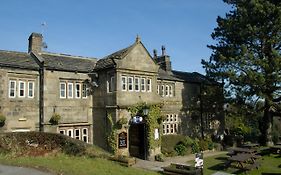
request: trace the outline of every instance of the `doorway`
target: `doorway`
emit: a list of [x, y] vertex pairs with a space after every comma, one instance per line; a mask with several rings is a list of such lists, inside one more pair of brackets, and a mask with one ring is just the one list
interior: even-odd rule
[[129, 130], [129, 152], [131, 156], [140, 158], [141, 159], [147, 160], [147, 146], [148, 148], [147, 139], [147, 131], [146, 124], [144, 123], [139, 123], [135, 124], [131, 124]]

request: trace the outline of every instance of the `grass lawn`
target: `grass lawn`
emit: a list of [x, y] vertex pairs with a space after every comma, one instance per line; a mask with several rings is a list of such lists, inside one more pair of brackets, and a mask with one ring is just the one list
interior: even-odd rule
[[55, 174], [70, 175], [112, 175], [110, 174], [119, 175], [132, 175], [130, 174], [139, 175], [160, 175], [157, 173], [143, 170], [129, 167], [129, 168], [120, 165], [114, 162], [105, 159], [99, 158], [94, 158], [80, 157], [68, 156], [63, 154], [59, 154], [55, 156], [35, 157], [21, 157], [13, 158], [10, 156], [4, 155], [0, 155], [0, 164], [13, 165], [29, 167], [34, 167], [40, 169], [47, 170]]
[[[227, 158], [227, 155], [223, 155], [225, 154], [211, 157], [204, 158], [204, 175], [209, 175], [214, 173], [218, 171], [236, 174], [246, 174], [246, 173], [239, 171], [235, 168], [230, 168], [224, 169], [223, 166]], [[260, 175], [263, 173], [281, 173], [281, 160], [280, 156], [279, 156], [272, 154], [270, 156], [266, 155], [259, 159], [258, 162], [262, 165], [258, 168], [260, 169], [254, 169], [250, 171], [247, 172], [247, 174], [252, 175]], [[193, 162], [188, 162], [191, 163]]]

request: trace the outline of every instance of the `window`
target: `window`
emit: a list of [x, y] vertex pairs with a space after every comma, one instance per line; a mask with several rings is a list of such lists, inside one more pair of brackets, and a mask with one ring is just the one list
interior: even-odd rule
[[87, 98], [88, 94], [87, 88], [87, 84], [83, 83], [82, 86], [82, 98]]
[[75, 129], [75, 137], [74, 138], [78, 140], [80, 140], [80, 129]]
[[133, 91], [133, 77], [128, 77], [128, 91]]
[[9, 98], [15, 98], [16, 96], [16, 92], [15, 94], [16, 90], [16, 81], [12, 80], [10, 80], [9, 87]]
[[25, 82], [21, 81], [19, 81], [19, 97], [25, 97]]
[[68, 98], [73, 98], [73, 83], [68, 83]]
[[29, 81], [28, 84], [28, 98], [33, 98], [34, 96], [34, 82]]
[[127, 89], [127, 77], [123, 76], [121, 77], [122, 81], [122, 91], [126, 91]]
[[140, 84], [139, 77], [135, 77], [134, 81], [135, 79], [135, 91], [139, 92], [140, 90]]
[[65, 130], [60, 130], [60, 134], [66, 135], [65, 134]]
[[166, 97], [169, 96], [169, 86], [167, 84], [165, 87], [165, 95]]
[[147, 91], [150, 92], [151, 92], [151, 79], [147, 79]]
[[110, 76], [108, 83], [108, 92], [112, 92], [116, 89], [114, 87], [115, 85], [115, 77], [114, 76]]
[[141, 78], [141, 91], [144, 92], [145, 90], [145, 78]]
[[163, 135], [171, 134], [175, 134], [178, 133], [178, 123], [179, 125], [178, 115], [176, 114], [166, 114], [166, 120], [163, 120]]
[[67, 132], [67, 136], [74, 138], [73, 137], [73, 129], [68, 129]]
[[160, 94], [160, 85], [157, 85], [157, 94]]
[[75, 86], [75, 97], [77, 98], [81, 98], [81, 84], [80, 83], [76, 83]]
[[60, 84], [60, 98], [66, 98], [66, 83], [62, 82]]
[[165, 93], [164, 86], [164, 85], [162, 85], [161, 88], [161, 95], [163, 98]]
[[171, 125], [167, 124], [166, 127], [166, 134], [169, 134], [170, 133], [169, 126]]
[[88, 129], [87, 128], [83, 128], [82, 131], [82, 141], [86, 142], [87, 144], [88, 142]]
[[171, 84], [169, 87], [169, 93], [170, 97], [173, 97], [173, 86]]

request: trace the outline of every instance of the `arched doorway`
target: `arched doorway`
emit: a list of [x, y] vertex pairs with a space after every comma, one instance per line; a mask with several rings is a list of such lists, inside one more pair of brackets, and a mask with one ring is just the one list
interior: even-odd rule
[[145, 123], [143, 122], [139, 123], [131, 123], [129, 130], [129, 150], [130, 156], [137, 157], [142, 159], [147, 160], [148, 145], [147, 142], [147, 127]]

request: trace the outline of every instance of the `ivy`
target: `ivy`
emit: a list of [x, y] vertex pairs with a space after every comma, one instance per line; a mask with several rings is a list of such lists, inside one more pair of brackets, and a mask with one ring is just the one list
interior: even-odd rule
[[161, 128], [160, 125], [163, 119], [163, 117], [161, 113], [161, 109], [162, 105], [160, 104], [149, 105], [145, 103], [141, 103], [134, 106], [128, 108], [128, 110], [131, 114], [131, 116], [142, 115], [143, 117], [143, 109], [148, 108], [149, 110], [149, 112], [147, 116], [145, 116], [145, 119], [147, 127], [148, 147], [149, 149], [153, 149], [161, 146], [161, 135], [156, 141], [154, 138], [154, 133], [155, 129], [159, 129], [159, 135], [161, 132], [160, 133]]

